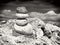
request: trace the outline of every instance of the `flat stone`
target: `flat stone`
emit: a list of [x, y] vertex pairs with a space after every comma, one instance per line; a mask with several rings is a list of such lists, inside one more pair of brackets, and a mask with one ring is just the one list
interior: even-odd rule
[[16, 24], [20, 26], [26, 26], [24, 25], [28, 24], [27, 20], [23, 19], [24, 20], [16, 20]]
[[16, 13], [17, 18], [28, 18], [30, 16], [27, 14]]

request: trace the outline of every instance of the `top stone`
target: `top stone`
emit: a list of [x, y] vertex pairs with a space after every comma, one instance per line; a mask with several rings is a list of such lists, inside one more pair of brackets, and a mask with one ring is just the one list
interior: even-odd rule
[[24, 13], [24, 14], [28, 12], [26, 8], [24, 7], [17, 7], [16, 11], [18, 12], [16, 13]]
[[16, 16], [19, 18], [28, 18], [29, 17], [28, 12], [25, 7], [17, 7], [16, 12], [17, 10]]

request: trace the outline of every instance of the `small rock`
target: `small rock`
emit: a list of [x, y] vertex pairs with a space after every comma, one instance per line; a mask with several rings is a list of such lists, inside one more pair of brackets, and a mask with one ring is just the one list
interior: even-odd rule
[[60, 31], [60, 28], [54, 25], [50, 24], [47, 23], [45, 26], [45, 30], [50, 31], [48, 32], [54, 31], [58, 31], [56, 30]]
[[52, 9], [50, 12], [49, 10], [46, 14], [52, 15], [56, 15], [56, 14]]
[[36, 32], [37, 38], [41, 38], [44, 34], [42, 30], [41, 29], [37, 29]]
[[40, 26], [40, 28], [44, 26], [45, 26], [45, 24], [41, 19], [37, 18], [32, 18], [31, 21], [32, 19], [31, 23], [33, 27], [35, 27], [39, 28]]
[[26, 8], [24, 7], [17, 7], [16, 11], [18, 12], [16, 13], [24, 13], [28, 12]]

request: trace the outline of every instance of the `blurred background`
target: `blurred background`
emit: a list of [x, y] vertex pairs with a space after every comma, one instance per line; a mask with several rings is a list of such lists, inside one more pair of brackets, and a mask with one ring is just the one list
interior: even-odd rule
[[43, 12], [47, 12], [49, 10], [53, 10], [57, 13], [59, 13], [60, 11], [60, 1], [58, 0], [0, 0], [0, 10], [4, 9], [8, 9], [15, 10], [17, 6], [23, 6], [27, 7], [28, 11], [34, 11]]
[[[60, 1], [59, 0], [0, 0], [0, 13], [2, 13], [2, 10], [11, 10], [11, 11], [14, 11], [9, 14], [8, 14], [5, 16], [9, 18], [12, 17], [13, 18], [14, 16], [11, 16], [11, 14], [15, 14], [16, 8], [20, 6], [23, 6], [27, 8], [28, 12], [39, 12], [39, 13], [32, 13], [32, 16], [38, 17], [41, 18], [41, 16], [42, 16], [42, 18], [46, 17], [46, 20], [43, 20], [51, 23], [55, 23], [56, 25], [60, 27]], [[42, 16], [42, 15], [40, 16], [40, 13], [46, 13], [51, 10], [55, 11], [55, 13], [59, 14], [58, 16], [53, 16], [53, 17], [51, 15], [52, 19], [50, 18], [50, 16]], [[5, 19], [2, 19], [2, 20], [5, 20]], [[8, 16], [9, 15], [9, 16]], [[0, 17], [1, 18], [1, 17]], [[1, 19], [0, 20], [1, 20]]]

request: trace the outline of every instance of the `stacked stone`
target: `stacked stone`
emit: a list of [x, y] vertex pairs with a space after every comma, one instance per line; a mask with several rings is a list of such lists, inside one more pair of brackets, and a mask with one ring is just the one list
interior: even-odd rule
[[26, 11], [25, 7], [18, 7], [16, 11], [17, 11], [16, 15], [17, 17], [16, 24], [22, 26], [26, 25], [28, 23], [26, 18], [30, 17], [29, 16], [27, 13], [27, 9]]
[[[14, 27], [15, 31], [21, 34], [25, 35], [26, 34], [30, 34], [28, 35], [32, 34], [33, 31], [31, 30], [33, 30], [32, 25], [29, 24], [27, 20], [27, 19], [29, 16], [26, 9], [24, 8], [26, 7], [19, 7], [18, 6], [16, 15], [18, 18], [16, 20], [16, 24], [14, 24]], [[25, 10], [24, 11], [24, 9], [25, 9]]]

